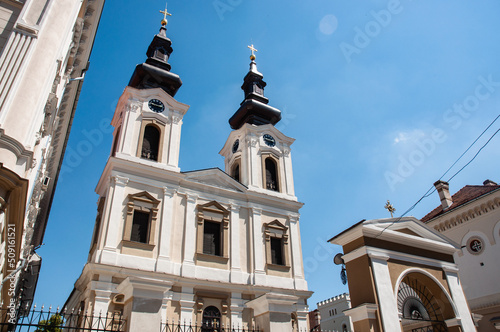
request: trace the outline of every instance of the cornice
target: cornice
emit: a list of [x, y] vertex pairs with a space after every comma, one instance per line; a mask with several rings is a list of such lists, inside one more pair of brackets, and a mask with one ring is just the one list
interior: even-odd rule
[[455, 227], [457, 227], [467, 223], [478, 217], [491, 213], [500, 207], [500, 190], [496, 190], [487, 195], [481, 196], [443, 215], [438, 216], [430, 220], [426, 224], [441, 233], [445, 232]]

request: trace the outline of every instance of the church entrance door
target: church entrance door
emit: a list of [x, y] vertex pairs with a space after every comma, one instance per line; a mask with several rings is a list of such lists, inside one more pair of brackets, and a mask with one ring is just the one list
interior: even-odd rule
[[219, 309], [214, 306], [208, 306], [203, 312], [203, 316], [202, 327], [201, 332], [213, 332], [217, 331], [217, 332], [221, 331], [221, 314], [219, 310]]

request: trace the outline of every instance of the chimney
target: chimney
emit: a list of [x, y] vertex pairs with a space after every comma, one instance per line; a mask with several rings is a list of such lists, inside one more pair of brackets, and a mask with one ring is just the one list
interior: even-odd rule
[[452, 204], [452, 199], [449, 190], [449, 185], [447, 182], [439, 180], [439, 181], [435, 182], [434, 185], [439, 195], [443, 211], [447, 210]]
[[493, 186], [498, 184], [493, 181], [488, 179], [484, 181], [483, 184], [485, 186]]

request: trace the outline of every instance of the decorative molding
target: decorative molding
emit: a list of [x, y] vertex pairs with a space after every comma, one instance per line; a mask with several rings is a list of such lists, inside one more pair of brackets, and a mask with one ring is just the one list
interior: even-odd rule
[[0, 128], [0, 148], [5, 148], [15, 154], [18, 160], [26, 160], [26, 170], [28, 170], [32, 165], [34, 159], [33, 156], [33, 152], [26, 149], [22, 143], [11, 137], [5, 134], [5, 130], [2, 128]]
[[169, 197], [173, 197], [177, 192], [177, 188], [173, 188], [163, 187], [163, 190], [164, 196]]
[[436, 230], [441, 233], [465, 223], [469, 222], [477, 217], [490, 213], [500, 207], [500, 197], [494, 197], [479, 205], [472, 205], [462, 213], [456, 213], [461, 210], [465, 207], [458, 207], [450, 212], [444, 216], [439, 216], [427, 223], [429, 224], [434, 224], [432, 227]]
[[246, 142], [248, 146], [253, 147], [255, 147], [257, 145], [258, 139], [253, 137], [249, 137], [251, 138], [247, 138]]
[[113, 184], [121, 186], [126, 186], [128, 184], [129, 180], [129, 178], [124, 177], [117, 175], [113, 176], [112, 175]]

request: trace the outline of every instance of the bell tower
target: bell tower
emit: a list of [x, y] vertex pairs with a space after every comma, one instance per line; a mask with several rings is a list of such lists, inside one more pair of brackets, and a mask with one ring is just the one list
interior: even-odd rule
[[290, 149], [294, 139], [286, 136], [273, 126], [281, 120], [281, 110], [268, 105], [269, 101], [264, 95], [264, 90], [266, 83], [263, 79], [263, 75], [257, 70], [256, 57], [254, 53], [256, 50], [252, 44], [249, 48], [252, 53], [250, 57], [251, 61], [249, 71], [245, 77], [242, 87], [245, 97], [239, 108], [229, 120], [229, 124], [233, 130], [220, 153], [225, 159], [225, 171], [235, 179], [245, 185], [251, 190], [262, 191], [290, 196], [294, 196], [293, 176]]
[[180, 77], [176, 74], [171, 72], [171, 65], [167, 62], [172, 52], [171, 41], [166, 35], [166, 16], [170, 14], [165, 10], [159, 34], [155, 35], [146, 53], [148, 58], [144, 63], [137, 65], [128, 85], [119, 100], [112, 122], [115, 129], [113, 134], [114, 138], [111, 152], [112, 156], [179, 172], [178, 164], [182, 119], [189, 106], [179, 102], [173, 98], [182, 84]]

